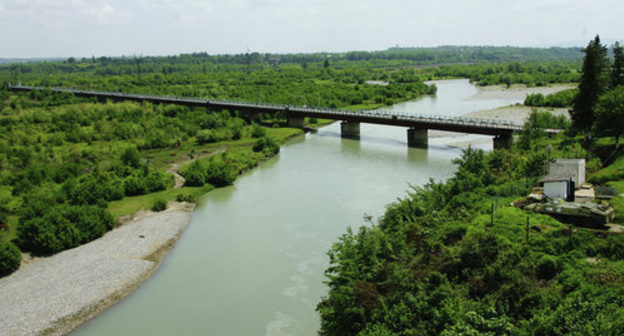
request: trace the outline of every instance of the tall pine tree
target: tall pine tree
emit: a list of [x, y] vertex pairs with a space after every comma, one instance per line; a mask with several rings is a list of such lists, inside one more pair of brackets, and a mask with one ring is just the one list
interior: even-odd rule
[[619, 42], [616, 42], [613, 48], [614, 61], [611, 72], [611, 87], [616, 88], [617, 86], [624, 85], [624, 49]]
[[609, 64], [607, 56], [607, 48], [601, 44], [598, 34], [594, 40], [590, 42], [586, 48], [582, 50], [585, 54], [579, 86], [579, 93], [575, 100], [573, 110], [571, 110], [571, 116], [573, 127], [580, 131], [589, 131], [594, 123], [594, 107], [599, 97], [605, 90], [608, 84], [608, 74]]

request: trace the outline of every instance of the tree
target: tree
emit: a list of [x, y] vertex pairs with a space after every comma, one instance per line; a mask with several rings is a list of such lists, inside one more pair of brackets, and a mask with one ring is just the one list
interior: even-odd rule
[[604, 134], [610, 135], [615, 137], [616, 148], [619, 148], [619, 139], [624, 132], [624, 86], [620, 85], [614, 89], [602, 95], [599, 99], [596, 105], [596, 121], [594, 126], [597, 132]]
[[329, 59], [326, 58], [323, 64], [323, 66], [325, 69], [329, 69], [330, 68], [330, 64]]
[[141, 158], [139, 152], [136, 147], [129, 147], [124, 150], [120, 157], [121, 160], [124, 165], [129, 166], [135, 168], [139, 167]]
[[620, 43], [616, 42], [613, 48], [614, 61], [611, 72], [611, 87], [616, 88], [617, 86], [624, 85], [624, 49]]
[[12, 273], [19, 268], [21, 260], [21, 253], [19, 249], [13, 244], [9, 242], [5, 242], [0, 238], [0, 277], [8, 275]]
[[582, 50], [585, 54], [583, 62], [581, 79], [579, 85], [579, 93], [575, 100], [573, 109], [571, 112], [571, 118], [575, 129], [582, 131], [589, 131], [594, 123], [594, 107], [599, 97], [604, 91], [607, 83], [606, 72], [608, 68], [607, 49], [601, 43], [598, 34], [594, 40], [590, 42], [586, 48]]

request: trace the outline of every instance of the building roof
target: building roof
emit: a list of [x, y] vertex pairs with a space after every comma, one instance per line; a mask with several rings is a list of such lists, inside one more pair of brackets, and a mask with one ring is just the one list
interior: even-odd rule
[[554, 159], [554, 162], [559, 163], [578, 163], [583, 162], [586, 160], [584, 159]]
[[574, 178], [574, 175], [568, 174], [556, 174], [552, 175], [549, 175], [543, 178], [539, 181], [540, 183], [553, 182], [561, 182], [568, 181], [572, 178]]

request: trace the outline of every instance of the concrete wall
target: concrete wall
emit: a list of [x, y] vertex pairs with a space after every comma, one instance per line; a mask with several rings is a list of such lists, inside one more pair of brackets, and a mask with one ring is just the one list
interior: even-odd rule
[[407, 142], [409, 147], [423, 148], [427, 148], [428, 144], [428, 129], [423, 129], [425, 128], [419, 129], [411, 128], [407, 130]]
[[575, 188], [578, 189], [585, 183], [585, 159], [558, 159], [550, 163], [549, 175], [568, 175], [573, 177], [575, 182]]
[[544, 182], [544, 194], [550, 198], [554, 199], [555, 198], [561, 198], [566, 199], [568, 195], [568, 182], [564, 181], [557, 181], [553, 182]]

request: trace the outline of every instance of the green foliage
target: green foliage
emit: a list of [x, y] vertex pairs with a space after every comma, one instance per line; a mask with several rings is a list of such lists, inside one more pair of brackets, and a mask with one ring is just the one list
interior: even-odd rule
[[206, 167], [206, 182], [211, 184], [217, 187], [221, 187], [226, 186], [232, 184], [235, 180], [238, 172], [230, 165], [222, 161], [212, 160]]
[[579, 86], [579, 92], [575, 99], [574, 106], [570, 113], [574, 128], [581, 131], [586, 131], [590, 130], [594, 122], [594, 107], [599, 97], [605, 90], [607, 86], [607, 82], [606, 71], [608, 67], [607, 49], [601, 44], [599, 36], [596, 36], [583, 51], [585, 53]]
[[[556, 140], [535, 139], [533, 148], [526, 152], [498, 150], [488, 153], [468, 148], [454, 162], [459, 165], [454, 177], [445, 183], [430, 182], [421, 188], [415, 188], [406, 198], [389, 205], [379, 224], [353, 232], [350, 228], [329, 251], [330, 265], [326, 272], [329, 294], [317, 307], [321, 317], [321, 335], [548, 335], [590, 334], [619, 335], [624, 325], [620, 318], [624, 313], [622, 304], [624, 261], [624, 234], [604, 237], [580, 228], [570, 239], [568, 228], [551, 217], [527, 212], [506, 205], [528, 193], [530, 188], [517, 177], [541, 175], [546, 154], [545, 143], [550, 143], [555, 151], [567, 149], [567, 140], [562, 136]], [[598, 256], [600, 261], [593, 263], [586, 258]]]
[[544, 129], [550, 128], [553, 129], [565, 129], [570, 126], [570, 122], [563, 116], [554, 117], [550, 112], [533, 109], [525, 122], [518, 138], [517, 145], [520, 149], [527, 150], [531, 149], [535, 142], [546, 135]]
[[620, 43], [616, 40], [613, 50], [613, 65], [611, 71], [611, 78], [610, 87], [615, 88], [619, 86], [624, 85], [624, 49]]
[[181, 172], [182, 175], [185, 179], [185, 186], [203, 186], [206, 181], [206, 170], [200, 161], [195, 161], [188, 166], [185, 170]]
[[619, 144], [619, 139], [624, 133], [624, 86], [619, 86], [614, 89], [607, 92], [599, 97], [595, 109], [595, 119], [596, 119], [594, 127], [596, 133], [603, 135], [612, 136], [615, 138], [616, 148]]
[[264, 136], [259, 138], [254, 144], [252, 148], [254, 152], [261, 152], [268, 156], [272, 156], [278, 154], [280, 150], [280, 146], [278, 142], [273, 138]]
[[0, 238], [0, 277], [6, 276], [12, 273], [19, 268], [20, 264], [22, 258], [21, 253], [17, 246], [9, 242], [5, 242]]
[[192, 194], [178, 194], [176, 197], [176, 201], [179, 202], [184, 202], [193, 203], [197, 200], [196, 199]]
[[121, 154], [120, 159], [123, 165], [128, 166], [132, 168], [137, 168], [139, 167], [141, 158], [139, 152], [136, 148], [137, 147], [129, 147]]
[[106, 210], [97, 206], [60, 204], [44, 209], [42, 215], [35, 217], [31, 216], [25, 217], [18, 229], [18, 245], [23, 249], [38, 254], [51, 254], [75, 247], [100, 237], [114, 226], [114, 219]]
[[115, 174], [108, 172], [104, 172], [97, 169], [90, 174], [84, 175], [77, 179], [73, 179], [66, 181], [63, 185], [63, 189], [65, 196], [69, 203], [76, 205], [96, 205], [100, 200], [107, 201], [121, 199], [125, 192], [123, 184]]
[[266, 136], [266, 130], [260, 125], [255, 123], [252, 125], [251, 136], [254, 138], [261, 138]]
[[212, 159], [207, 162], [195, 161], [183, 170], [181, 174], [185, 179], [185, 185], [190, 186], [202, 186], [207, 183], [214, 185], [212, 186], [221, 187], [232, 184], [235, 180], [238, 172], [235, 168], [233, 163], [228, 164], [228, 163], [221, 160]]
[[126, 196], [133, 196], [147, 194], [167, 189], [168, 182], [167, 175], [152, 170], [145, 167], [146, 168], [134, 170], [123, 182], [123, 186]]
[[161, 212], [159, 211], [164, 211], [167, 207], [167, 201], [162, 199], [157, 199], [152, 207], [152, 211]]
[[556, 93], [545, 96], [542, 93], [528, 94], [524, 101], [524, 105], [532, 107], [557, 107], [562, 108], [572, 106], [575, 98], [578, 93], [578, 89], [567, 89]]
[[555, 277], [561, 270], [561, 265], [558, 258], [554, 256], [546, 255], [541, 257], [537, 263], [536, 268], [536, 274], [538, 278], [545, 280], [549, 280]]

